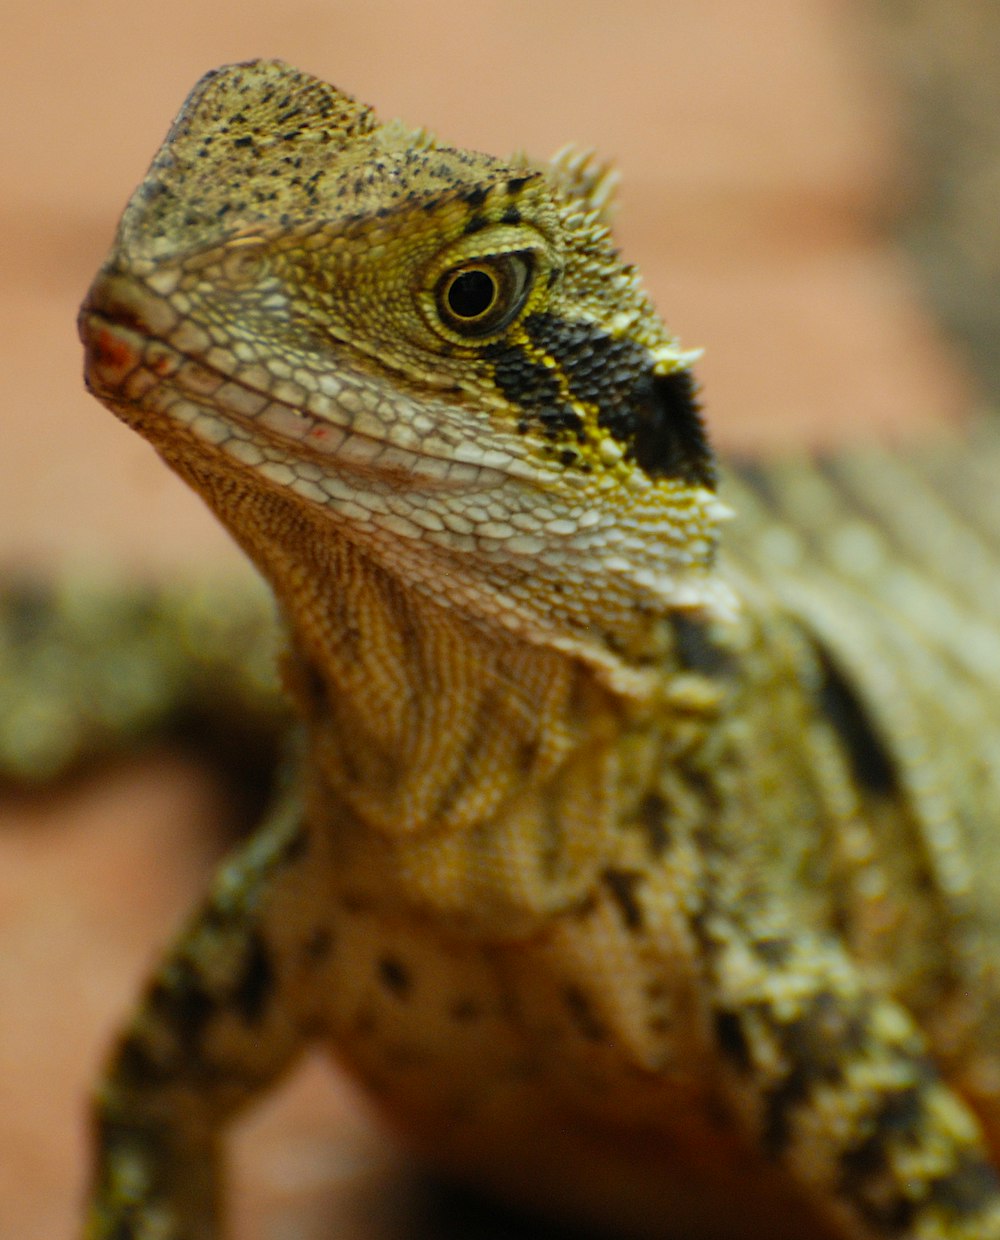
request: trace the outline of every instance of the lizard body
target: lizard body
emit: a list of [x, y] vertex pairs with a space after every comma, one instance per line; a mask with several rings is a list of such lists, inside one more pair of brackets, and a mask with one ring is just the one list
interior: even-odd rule
[[[603, 1224], [623, 1235], [941, 1240], [1000, 1238], [1000, 1195], [993, 1155], [1000, 1132], [995, 848], [981, 820], [1000, 792], [981, 685], [1000, 665], [960, 570], [954, 596], [916, 571], [908, 507], [933, 497], [862, 480], [865, 464], [776, 470], [733, 488], [732, 556], [717, 560], [721, 505], [686, 354], [668, 334], [609, 238], [607, 170], [569, 153], [545, 167], [444, 148], [276, 61], [210, 73], [194, 90], [123, 218], [115, 246], [80, 312], [89, 386], [205, 498], [270, 582], [289, 631], [284, 682], [305, 733], [300, 789], [228, 864], [153, 980], [112, 1061], [97, 1104], [98, 1161], [88, 1239], [205, 1240], [217, 1234], [219, 1144], [225, 1121], [281, 1075], [309, 1040], [328, 1040], [417, 1148], [446, 1169], [545, 1211]], [[942, 510], [941, 539], [992, 566], [994, 551]], [[851, 523], [843, 496], [856, 482], [872, 513]]]

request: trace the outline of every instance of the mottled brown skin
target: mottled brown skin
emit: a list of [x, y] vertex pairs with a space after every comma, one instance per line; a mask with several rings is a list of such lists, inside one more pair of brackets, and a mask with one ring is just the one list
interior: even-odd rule
[[211, 73], [196, 87], [134, 199], [80, 314], [90, 387], [208, 501], [270, 582], [288, 627], [285, 686], [305, 731], [298, 787], [228, 864], [148, 986], [101, 1085], [88, 1240], [206, 1240], [219, 1234], [219, 1149], [227, 1120], [281, 1076], [309, 1042], [327, 1041], [420, 1152], [444, 1169], [552, 1215], [598, 1223], [620, 1236], [957, 1240], [1000, 1238], [997, 870], [990, 830], [1000, 799], [988, 694], [1000, 686], [994, 547], [938, 492], [994, 513], [987, 437], [970, 466], [948, 445], [907, 466], [879, 453], [819, 470], [791, 465], [730, 482], [732, 561], [715, 557], [722, 506], [683, 354], [608, 238], [608, 172], [570, 153], [543, 167], [443, 148], [278, 62], [257, 62]]

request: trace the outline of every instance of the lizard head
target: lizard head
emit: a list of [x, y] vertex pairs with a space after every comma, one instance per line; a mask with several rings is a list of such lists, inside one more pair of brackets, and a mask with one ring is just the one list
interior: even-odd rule
[[[204, 479], [226, 475], [228, 490], [279, 493], [327, 521], [418, 588], [540, 640], [578, 651], [621, 638], [635, 618], [679, 607], [721, 607], [724, 595], [710, 571], [718, 517], [713, 462], [697, 409], [690, 362], [652, 308], [638, 277], [614, 250], [607, 219], [611, 173], [588, 158], [567, 152], [546, 166], [447, 148], [424, 133], [378, 120], [372, 110], [316, 79], [274, 61], [232, 66], [207, 75], [192, 92], [120, 223], [117, 240], [80, 313], [89, 387], [205, 492]], [[240, 519], [209, 495], [231, 527]]]

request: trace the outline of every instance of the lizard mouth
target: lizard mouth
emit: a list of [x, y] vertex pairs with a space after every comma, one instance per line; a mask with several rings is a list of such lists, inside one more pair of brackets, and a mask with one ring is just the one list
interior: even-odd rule
[[[348, 402], [359, 404], [357, 393], [374, 382], [370, 376], [352, 388], [349, 375], [330, 370], [328, 392], [296, 393], [294, 398], [281, 399], [294, 384], [274, 382], [259, 365], [241, 364], [230, 351], [212, 346], [205, 333], [180, 320], [170, 305], [136, 277], [107, 270], [97, 277], [81, 308], [77, 327], [85, 350], [85, 380], [90, 391], [136, 429], [149, 436], [151, 420], [158, 417], [187, 425], [192, 434], [248, 465], [257, 464], [256, 454], [273, 460], [278, 453], [288, 463], [311, 460], [324, 469], [377, 475], [385, 482], [446, 489], [499, 485], [504, 481], [506, 461], [462, 460], [462, 444], [419, 442], [403, 423], [390, 427], [385, 438], [359, 427], [365, 412], [352, 410]], [[322, 410], [313, 413], [304, 403], [320, 405]]]

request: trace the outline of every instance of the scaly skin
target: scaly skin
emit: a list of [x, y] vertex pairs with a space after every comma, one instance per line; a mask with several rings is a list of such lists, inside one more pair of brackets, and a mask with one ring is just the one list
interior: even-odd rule
[[[259, 62], [210, 73], [194, 90], [134, 199], [80, 314], [90, 388], [206, 499], [270, 582], [290, 630], [284, 681], [307, 737], [299, 790], [231, 861], [151, 982], [101, 1085], [89, 1240], [207, 1240], [218, 1235], [219, 1145], [227, 1119], [281, 1075], [310, 1040], [327, 1040], [420, 1151], [447, 1170], [545, 1211], [638, 1236], [947, 1240], [1000, 1239], [1000, 1194], [990, 1139], [1000, 1134], [995, 849], [983, 827], [1000, 801], [980, 683], [997, 681], [996, 638], [952, 592], [916, 570], [911, 505], [934, 503], [918, 469], [874, 456], [821, 473], [791, 466], [737, 485], [732, 563], [715, 563], [721, 504], [684, 354], [608, 238], [608, 171], [568, 152], [545, 167], [444, 148], [278, 62]], [[869, 461], [871, 524], [846, 519], [844, 496]], [[944, 560], [991, 552], [956, 518]], [[902, 470], [898, 506], [877, 475]], [[943, 508], [922, 538], [949, 532]], [[778, 520], [797, 512], [801, 535]]]

